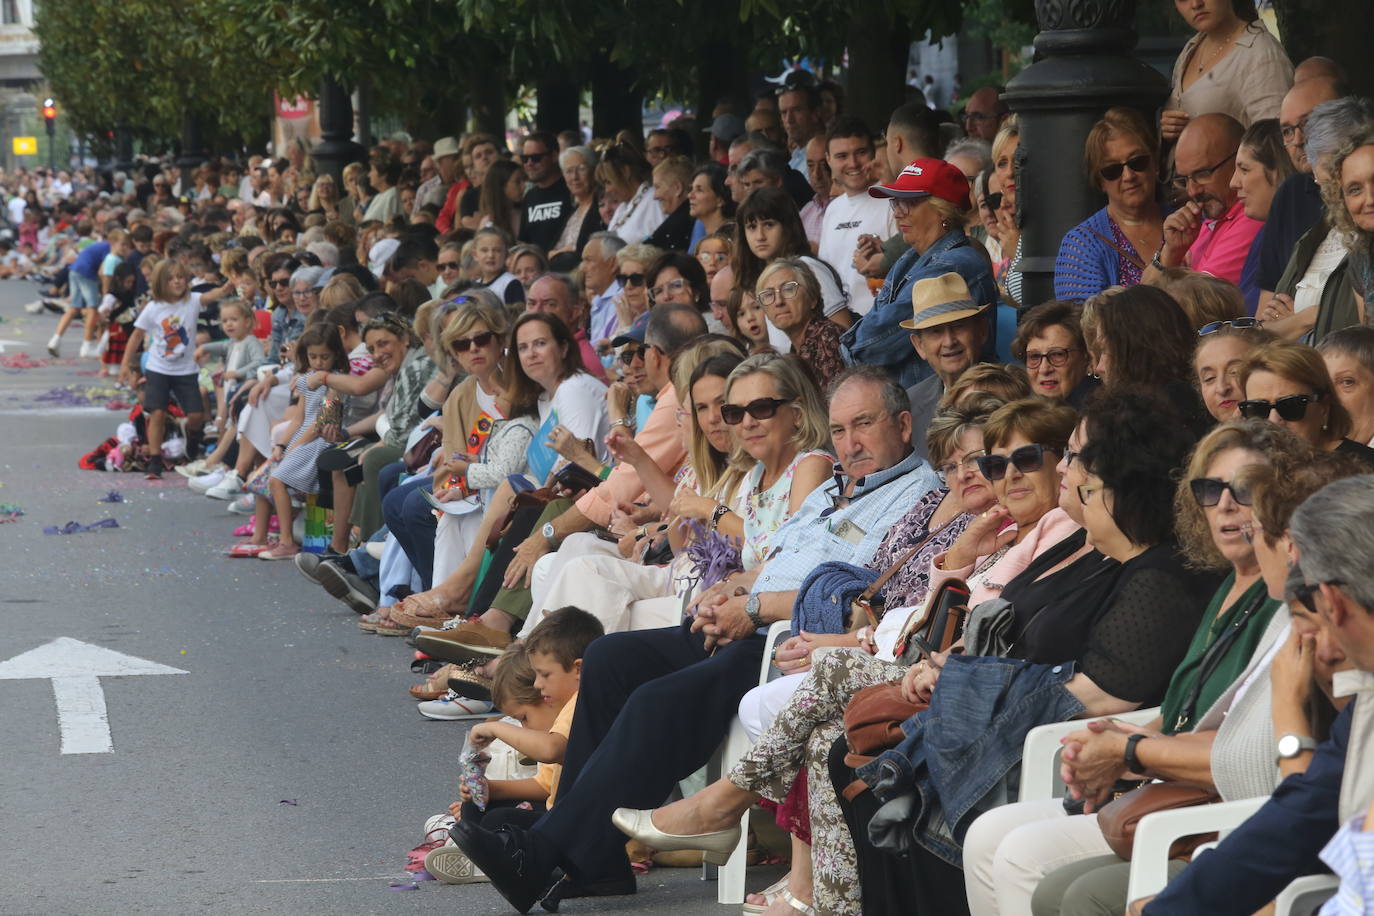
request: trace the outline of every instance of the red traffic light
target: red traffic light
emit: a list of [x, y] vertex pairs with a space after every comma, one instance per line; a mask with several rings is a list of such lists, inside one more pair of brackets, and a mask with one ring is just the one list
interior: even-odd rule
[[42, 109], [42, 115], [46, 121], [51, 121], [56, 118], [57, 114], [56, 107], [53, 100], [50, 98], [45, 100]]

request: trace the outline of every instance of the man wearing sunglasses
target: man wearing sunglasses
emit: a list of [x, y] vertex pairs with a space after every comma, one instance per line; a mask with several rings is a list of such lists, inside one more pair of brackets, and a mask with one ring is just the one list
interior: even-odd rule
[[1149, 904], [1132, 903], [1131, 912], [1157, 916], [1179, 914], [1250, 913], [1262, 909], [1294, 879], [1324, 871], [1318, 855], [1340, 826], [1367, 812], [1374, 795], [1374, 607], [1374, 571], [1368, 560], [1374, 553], [1374, 477], [1365, 475], [1336, 480], [1308, 498], [1291, 516], [1289, 531], [1298, 558], [1288, 590], [1306, 605], [1318, 625], [1317, 642], [1337, 645], [1355, 670], [1335, 672], [1333, 685], [1336, 696], [1354, 696], [1333, 722], [1328, 740], [1316, 745], [1306, 770], [1284, 779], [1268, 802], [1212, 850], [1199, 855]]
[[[1241, 277], [1253, 242], [1264, 223], [1246, 216], [1236, 189], [1231, 187], [1236, 155], [1245, 128], [1228, 114], [1210, 113], [1192, 119], [1180, 135], [1175, 152], [1175, 173], [1170, 182], [1175, 192], [1186, 197], [1186, 201], [1164, 221], [1164, 242], [1150, 264], [1157, 269], [1185, 266], [1192, 270], [1209, 273], [1238, 285], [1245, 293], [1247, 284], [1254, 289], [1254, 276]], [[1147, 270], [1143, 281], [1150, 282], [1154, 273]]]
[[949, 273], [941, 276], [917, 281], [912, 292], [913, 318], [900, 324], [910, 332], [910, 341], [917, 354], [932, 369], [932, 375], [907, 389], [912, 414], [913, 444], [924, 458], [926, 430], [945, 391], [977, 360], [987, 337], [986, 307], [973, 302], [966, 283], [958, 273]]
[[463, 820], [451, 836], [515, 908], [524, 913], [547, 892], [560, 868], [583, 884], [597, 883], [625, 894], [635, 889], [622, 835], [610, 822], [612, 812], [621, 805], [651, 804], [667, 796], [675, 783], [707, 760], [729, 730], [742, 696], [757, 683], [764, 641], [760, 631], [772, 621], [789, 619], [799, 586], [818, 564], [830, 560], [859, 564], [868, 563], [890, 527], [939, 482], [932, 468], [911, 451], [911, 428], [903, 391], [881, 368], [857, 367], [846, 371], [831, 387], [829, 423], [838, 463], [834, 479], [813, 491], [770, 540], [770, 555], [763, 564], [708, 591], [698, 602], [692, 624], [665, 629], [611, 634], [595, 642], [584, 658], [574, 728], [569, 740], [558, 803], [529, 830], [508, 829], [492, 832]]
[[522, 143], [520, 160], [530, 183], [522, 201], [519, 241], [538, 245], [547, 252], [556, 248], [562, 229], [573, 209], [571, 195], [562, 176], [557, 159], [558, 146], [555, 138], [544, 132], [536, 132], [528, 135]]

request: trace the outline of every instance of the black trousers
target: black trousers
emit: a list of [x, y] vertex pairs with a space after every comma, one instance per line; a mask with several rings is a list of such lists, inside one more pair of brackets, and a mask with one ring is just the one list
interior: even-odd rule
[[582, 884], [619, 879], [630, 876], [625, 837], [609, 821], [615, 807], [654, 808], [664, 803], [676, 782], [705, 765], [724, 739], [743, 695], [757, 684], [764, 640], [760, 635], [730, 643], [707, 655], [702, 634], [692, 634], [686, 626], [611, 634], [594, 641], [585, 653], [574, 723], [566, 752], [557, 804], [534, 827], [536, 834], [557, 848], [563, 865]]
[[[512, 515], [507, 533], [501, 538], [489, 564], [486, 574], [476, 588], [470, 607], [481, 613], [492, 607], [493, 600], [502, 587], [505, 570], [511, 561], [515, 551], [530, 535], [543, 511], [543, 507], [534, 506], [517, 509]], [[479, 549], [482, 545], [474, 545], [474, 549]]]
[[[839, 802], [855, 844], [862, 895], [862, 913], [867, 916], [967, 916], [968, 910], [963, 872], [923, 848], [917, 847], [907, 854], [897, 855], [876, 848], [868, 840], [867, 825], [881, 805], [871, 791], [864, 791], [851, 801], [839, 796]], [[848, 750], [847, 739], [841, 736], [832, 747], [828, 760], [832, 784], [838, 788], [849, 785], [855, 778], [854, 771], [843, 762]]]

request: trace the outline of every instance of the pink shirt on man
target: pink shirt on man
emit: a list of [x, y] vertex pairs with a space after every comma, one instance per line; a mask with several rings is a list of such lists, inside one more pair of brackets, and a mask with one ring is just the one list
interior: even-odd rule
[[610, 381], [595, 349], [591, 343], [586, 329], [580, 328], [574, 332], [574, 339], [578, 344], [585, 370], [600, 381], [609, 384]]
[[1215, 220], [1206, 220], [1198, 237], [1189, 249], [1187, 263], [1190, 269], [1210, 274], [1239, 286], [1242, 272], [1253, 241], [1263, 227], [1263, 222], [1245, 216], [1243, 202], [1238, 200], [1224, 216]]
[[[677, 413], [680, 405], [673, 387], [670, 383], [658, 392], [654, 408], [634, 438], [659, 468], [672, 477], [687, 458], [678, 424]], [[619, 505], [633, 503], [646, 493], [637, 471], [627, 462], [619, 462], [600, 485], [584, 494], [575, 505], [583, 516], [599, 526], [607, 526], [610, 520], [611, 511]]]

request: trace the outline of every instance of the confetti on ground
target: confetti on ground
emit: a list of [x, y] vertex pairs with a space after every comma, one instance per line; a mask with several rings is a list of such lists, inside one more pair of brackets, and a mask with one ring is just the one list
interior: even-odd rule
[[298, 800], [294, 799], [284, 799], [279, 801], [279, 805], [298, 806], [299, 804]]
[[118, 490], [111, 490], [103, 497], [97, 500], [97, 502], [104, 503], [125, 503], [127, 501]]
[[49, 360], [31, 358], [26, 351], [12, 355], [0, 356], [0, 367], [9, 370], [22, 370], [43, 368], [49, 365]]
[[413, 877], [416, 882], [424, 882], [438, 880], [425, 869], [420, 869], [413, 874]]
[[25, 514], [23, 509], [19, 505], [5, 504], [0, 504], [0, 524], [12, 522], [16, 522]]
[[419, 890], [419, 884], [412, 882], [393, 882], [389, 885], [391, 890], [400, 891], [404, 891]]
[[119, 528], [118, 522], [112, 518], [106, 518], [88, 525], [83, 525], [75, 521], [70, 521], [61, 527], [55, 526], [48, 526], [43, 529], [44, 535], [67, 535], [107, 528]]
[[69, 385], [52, 389], [35, 397], [35, 401], [59, 406], [80, 407], [106, 403], [119, 395], [118, 389], [111, 387]]

